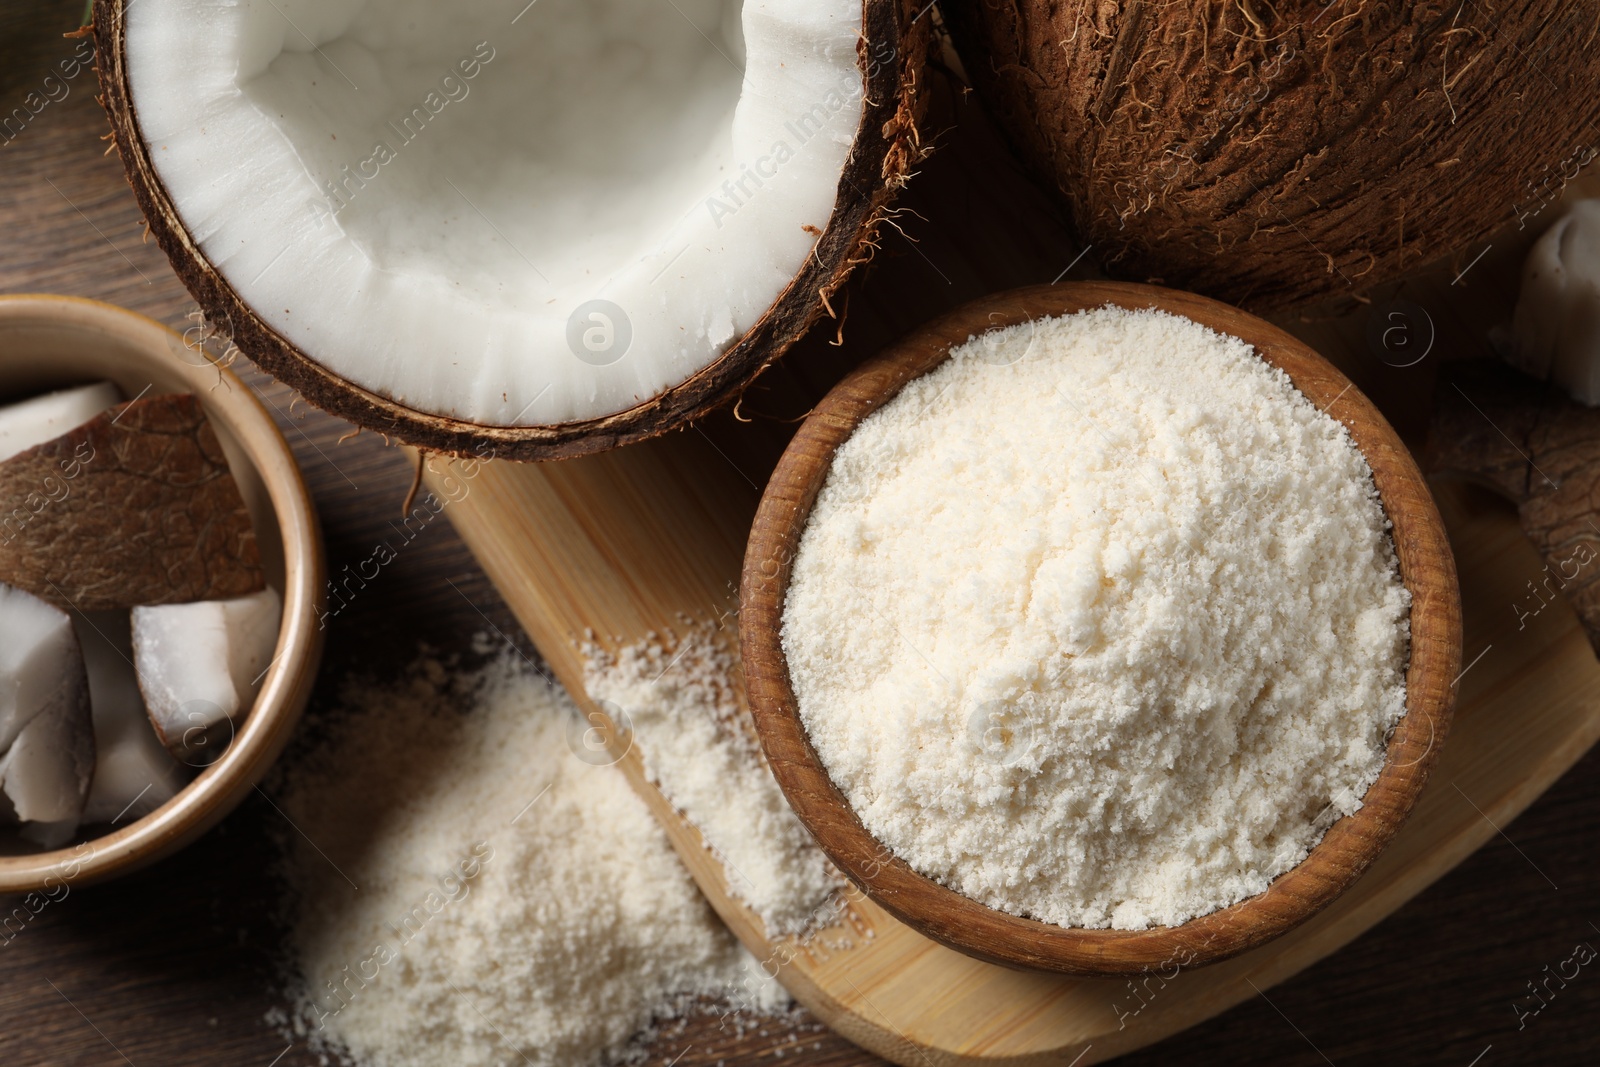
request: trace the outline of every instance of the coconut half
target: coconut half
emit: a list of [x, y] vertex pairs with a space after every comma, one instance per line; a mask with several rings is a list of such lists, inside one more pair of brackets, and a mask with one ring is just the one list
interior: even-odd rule
[[591, 452], [658, 433], [702, 413], [740, 388], [808, 328], [853, 266], [867, 258], [885, 206], [917, 160], [917, 82], [929, 42], [929, 19], [901, 0], [547, 0], [524, 5], [476, 0], [446, 5], [413, 0], [97, 0], [94, 25], [105, 103], [129, 178], [157, 239], [213, 324], [259, 365], [329, 411], [428, 449], [542, 459]]

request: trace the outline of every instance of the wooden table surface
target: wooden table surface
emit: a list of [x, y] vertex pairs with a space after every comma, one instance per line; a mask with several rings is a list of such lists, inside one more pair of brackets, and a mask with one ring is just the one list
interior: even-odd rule
[[[1600, 755], [1593, 752], [1495, 841], [1344, 951], [1232, 1012], [1120, 1062], [1131, 1066], [1163, 1063], [1300, 1064], [1591, 1065], [1600, 1059], [1600, 959], [1553, 989], [1539, 1013], [1519, 1019], [1516, 1008], [1582, 941], [1600, 949], [1600, 794], [1594, 786]], [[0, 947], [0, 1064], [232, 1064], [303, 1067], [320, 1062], [301, 1042], [292, 1044], [265, 1020], [279, 1003], [277, 900], [268, 833], [277, 813], [255, 797], [195, 846], [150, 870], [105, 886], [75, 889]], [[93, 73], [85, 70], [19, 130], [0, 128], [0, 292], [53, 292], [87, 296], [126, 306], [182, 330], [195, 307], [154, 245], [143, 242], [143, 224], [115, 157], [102, 155], [105, 129]], [[495, 627], [529, 654], [536, 654], [447, 522], [427, 526], [363, 596], [332, 621], [319, 690], [301, 737], [315, 738], [321, 713], [342, 676], [394, 674], [425, 643], [443, 650], [466, 649], [472, 634]], [[366, 557], [397, 516], [412, 473], [404, 456], [371, 434], [339, 442], [349, 427], [308, 407], [246, 366], [240, 371], [274, 407], [315, 493], [326, 533], [330, 572]], [[801, 1017], [734, 1034], [707, 1017], [669, 1028], [649, 1050], [650, 1062], [695, 1067], [795, 1060], [815, 1066], [880, 1063]], [[78, 0], [0, 0], [0, 118], [9, 115], [78, 44], [58, 37], [82, 9]], [[902, 219], [920, 249], [891, 233], [876, 270], [925, 275], [934, 299], [950, 307], [975, 293], [938, 269], [936, 220]], [[1003, 205], [944, 205], [996, 214]], [[855, 299], [872, 299], [870, 280]], [[1063, 267], [1074, 250], [1063, 242]]]

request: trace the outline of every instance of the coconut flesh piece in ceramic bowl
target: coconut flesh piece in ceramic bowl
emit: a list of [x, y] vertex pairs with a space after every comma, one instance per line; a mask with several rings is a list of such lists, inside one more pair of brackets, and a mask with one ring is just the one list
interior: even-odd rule
[[176, 754], [186, 754], [217, 742], [213, 730], [247, 712], [270, 662], [279, 632], [281, 602], [277, 592], [270, 587], [248, 596], [226, 600], [137, 607], [132, 610], [133, 659], [150, 719], [163, 744]]
[[491, 439], [507, 454], [529, 459], [589, 451], [657, 433], [725, 398], [803, 332], [862, 253], [888, 196], [911, 166], [913, 77], [909, 9], [889, 0], [678, 0], [542, 0], [536, 5], [369, 0], [227, 4], [190, 0], [102, 1], [94, 16], [110, 113], [130, 179], [163, 249], [212, 318], [256, 362], [329, 410], [427, 447], [464, 451]]
[[52, 848], [68, 839], [76, 828], [89, 787], [94, 765], [95, 751], [84, 659], [68, 613], [21, 590], [0, 584], [0, 809], [9, 820], [26, 823], [25, 834], [37, 843]]
[[119, 825], [152, 811], [173, 797], [187, 781], [190, 771], [163, 747], [145, 707], [133, 661], [128, 611], [106, 611], [72, 614], [86, 665], [96, 747], [95, 770], [81, 819], [85, 824]]

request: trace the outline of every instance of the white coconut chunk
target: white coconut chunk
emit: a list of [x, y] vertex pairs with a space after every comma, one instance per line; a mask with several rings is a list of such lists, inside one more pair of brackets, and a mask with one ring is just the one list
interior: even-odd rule
[[1524, 263], [1520, 293], [1514, 316], [1512, 362], [1534, 377], [1553, 380], [1581, 402], [1591, 406], [1600, 405], [1600, 200], [1593, 199], [1576, 201], [1536, 242]]
[[630, 408], [705, 369], [765, 314], [803, 266], [832, 214], [844, 166], [863, 114], [860, 0], [545, 0], [526, 6], [491, 0], [281, 0], [271, 3], [166, 0], [126, 5], [128, 76], [152, 162], [187, 230], [237, 294], [289, 342], [341, 378], [424, 412], [480, 423], [528, 426], [597, 418]]
[[24, 591], [0, 583], [0, 754], [12, 745], [22, 730], [37, 716], [59, 703], [74, 686], [82, 686], [85, 669], [80, 647], [67, 613]]
[[94, 738], [87, 684], [81, 657], [74, 662], [58, 664], [60, 671], [49, 700], [23, 727], [0, 760], [0, 785], [18, 818], [25, 823], [40, 822], [58, 825], [38, 828], [34, 833], [54, 840], [63, 832], [69, 837], [79, 821], [90, 786], [95, 762]]
[[150, 719], [168, 750], [179, 753], [213, 741], [210, 731], [225, 720], [236, 720], [249, 709], [276, 648], [282, 604], [276, 591], [269, 587], [257, 593], [228, 600], [136, 607], [131, 612], [134, 664]]
[[111, 383], [103, 382], [53, 392], [0, 407], [0, 461], [55, 438], [83, 424], [95, 416], [120, 402], [123, 398], [119, 389]]
[[94, 770], [94, 741], [84, 660], [68, 614], [21, 590], [0, 583], [0, 749], [0, 790], [8, 800], [11, 816], [26, 823], [54, 824], [26, 827], [26, 836], [48, 848], [65, 841], [75, 832]]
[[132, 659], [130, 614], [126, 610], [72, 614], [87, 670], [96, 748], [96, 767], [82, 819], [83, 823], [121, 824], [151, 812], [171, 798], [187, 780], [188, 772], [162, 745], [147, 714]]

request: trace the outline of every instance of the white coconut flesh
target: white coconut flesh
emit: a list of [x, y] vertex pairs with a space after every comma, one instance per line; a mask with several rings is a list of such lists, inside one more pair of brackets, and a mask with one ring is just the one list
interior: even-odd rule
[[0, 761], [0, 786], [21, 821], [54, 824], [45, 834], [53, 838], [64, 831], [67, 836], [76, 828], [88, 794], [95, 763], [94, 741], [86, 688], [80, 677], [73, 691], [63, 691], [63, 698], [52, 703], [24, 727]]
[[1513, 362], [1535, 377], [1554, 380], [1578, 400], [1590, 406], [1600, 406], [1600, 199], [1577, 200], [1535, 243], [1524, 264], [1519, 298], [1515, 309]]
[[84, 660], [68, 614], [21, 590], [0, 583], [0, 751], [0, 791], [6, 799], [8, 814], [25, 822], [51, 824], [33, 828], [29, 835], [49, 847], [69, 837], [77, 825], [94, 769], [95, 749]]
[[133, 659], [151, 723], [169, 750], [182, 752], [218, 743], [210, 728], [248, 712], [274, 654], [281, 616], [281, 599], [270, 586], [254, 594], [228, 600], [136, 607], [131, 612]]
[[82, 823], [120, 825], [146, 815], [173, 797], [187, 780], [189, 772], [162, 746], [147, 714], [133, 663], [129, 611], [102, 611], [89, 614], [72, 612], [72, 620], [82, 651], [88, 677], [95, 744], [95, 770], [82, 815]]
[[475, 0], [144, 0], [127, 8], [126, 57], [131, 96], [155, 169], [188, 233], [242, 301], [301, 352], [353, 384], [430, 414], [491, 425], [551, 425], [621, 412], [688, 379], [711, 363], [758, 320], [800, 271], [832, 213], [840, 177], [862, 115], [861, 0]]
[[80, 647], [67, 613], [22, 590], [0, 583], [0, 752], [4, 752], [33, 719], [74, 694], [84, 686], [84, 666]]
[[76, 428], [122, 400], [122, 395], [116, 386], [106, 381], [50, 393], [0, 407], [0, 461], [55, 438]]

